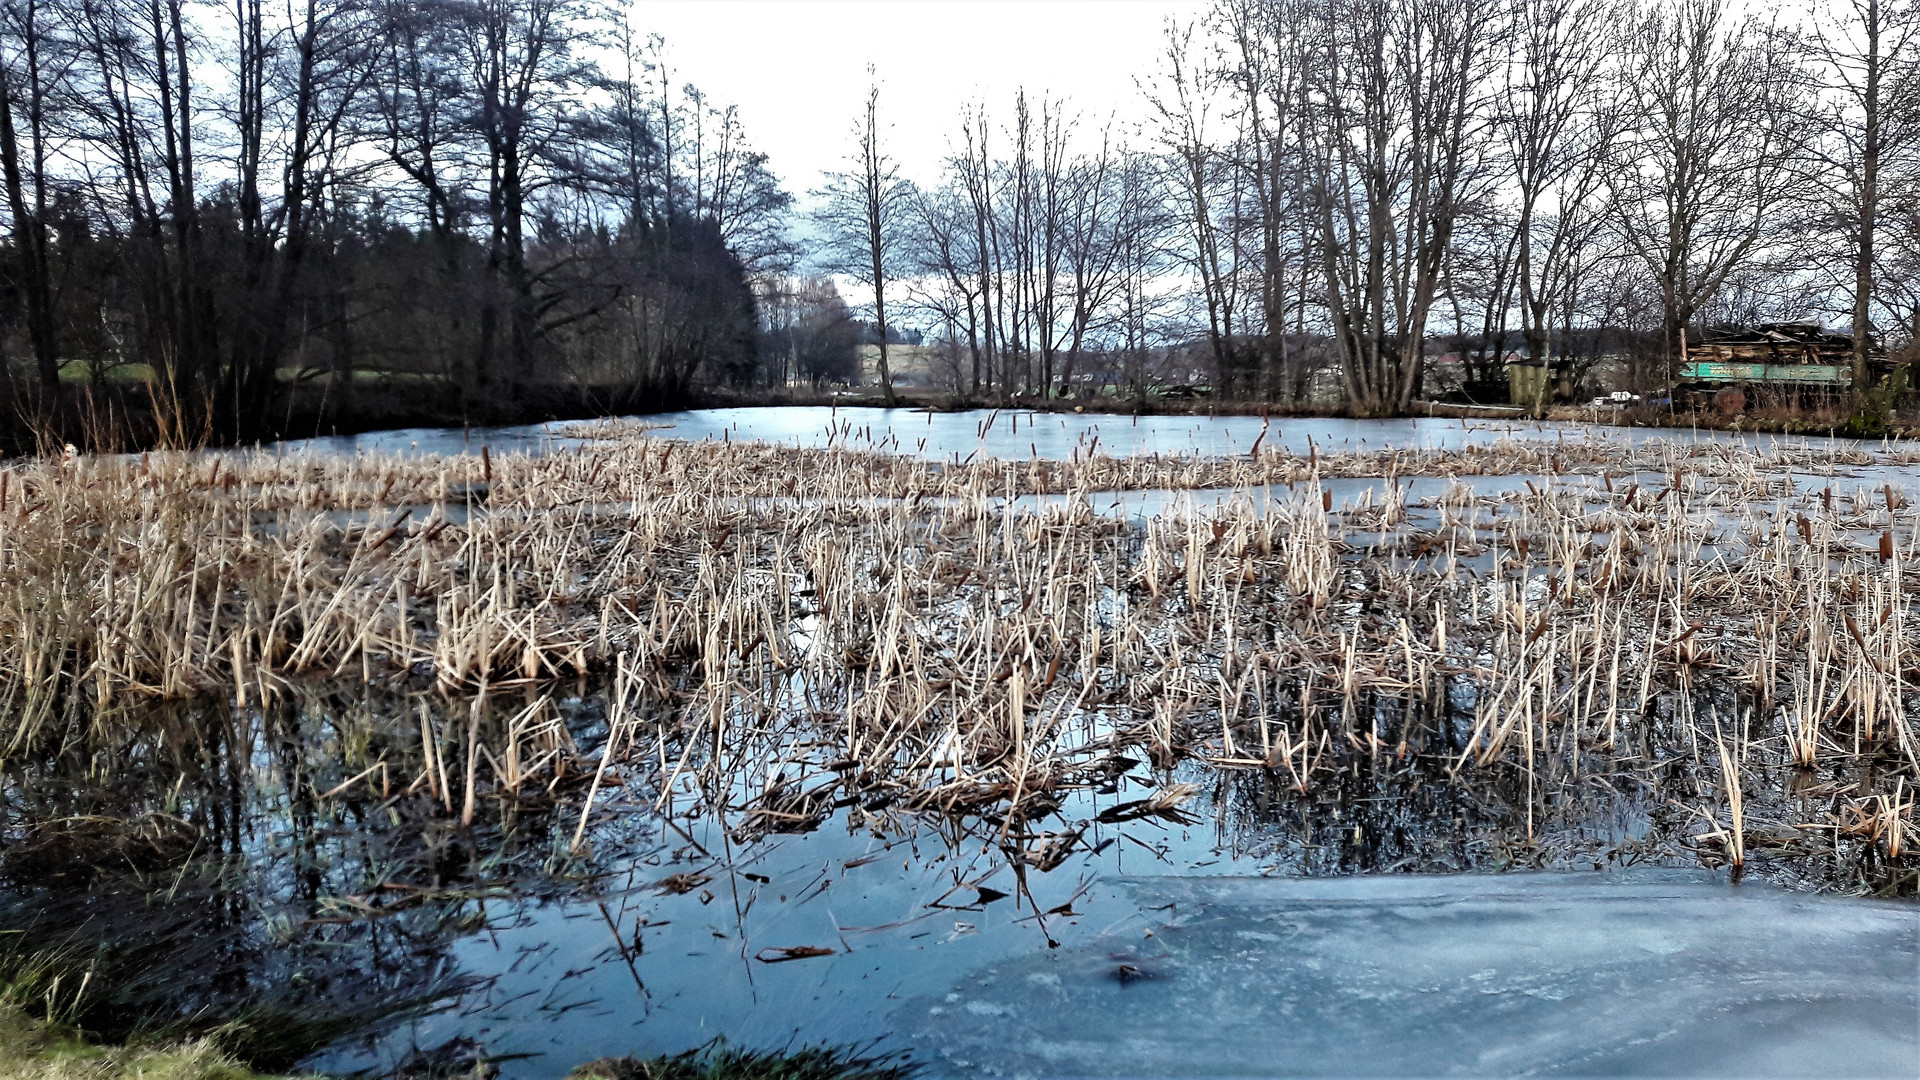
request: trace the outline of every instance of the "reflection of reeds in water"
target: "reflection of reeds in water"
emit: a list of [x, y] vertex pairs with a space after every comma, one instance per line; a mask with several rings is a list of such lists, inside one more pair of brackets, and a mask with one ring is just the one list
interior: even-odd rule
[[[940, 465], [880, 455], [628, 439], [545, 457], [295, 459], [169, 456], [32, 464], [1, 473], [0, 709], [12, 754], [140, 722], [132, 701], [228, 691], [249, 708], [283, 697], [299, 676], [428, 672], [444, 693], [492, 694], [617, 666], [611, 750], [588, 767], [537, 698], [505, 727], [423, 719], [411, 772], [372, 762], [346, 784], [428, 793], [444, 814], [471, 822], [480, 793], [523, 793], [586, 767], [589, 792], [643, 775], [662, 810], [689, 795], [743, 809], [742, 835], [809, 827], [838, 805], [994, 812], [1006, 838], [1053, 810], [1065, 790], [1100, 783], [1121, 754], [1274, 772], [1302, 793], [1347, 755], [1406, 756], [1428, 738], [1414, 717], [1471, 716], [1454, 768], [1519, 767], [1530, 785], [1634, 756], [1655, 721], [1683, 730], [1690, 755], [1724, 755], [1729, 860], [1744, 861], [1740, 769], [1749, 761], [1834, 770], [1869, 761], [1902, 792], [1917, 763], [1907, 680], [1914, 514], [1897, 491], [1797, 494], [1786, 471], [1873, 462], [1872, 454], [1592, 443], [1227, 459], [1146, 458]], [[1885, 859], [1899, 861], [1912, 800], [1862, 787], [1835, 795], [1823, 818], [1795, 824], [1871, 838]], [[1218, 505], [1133, 524], [1094, 512], [1097, 490], [1244, 486]], [[1401, 478], [1523, 473], [1533, 478], [1498, 496], [1455, 484], [1425, 507], [1410, 506]], [[1385, 476], [1379, 491], [1337, 505], [1324, 480]], [[1759, 713], [1717, 742], [1701, 704]], [[1404, 701], [1398, 731], [1366, 701]], [[1065, 496], [1034, 510], [1007, 498], [1032, 492]], [[588, 836], [592, 798], [573, 829], [575, 848]]]
[[[605, 722], [599, 706], [513, 691], [487, 700], [474, 738], [470, 703], [303, 682], [295, 692], [242, 715], [212, 702], [163, 703], [142, 713], [142, 724], [114, 727], [92, 754], [26, 754], [9, 761], [0, 803], [0, 925], [0, 1007], [13, 991], [21, 1008], [117, 1040], [143, 1035], [170, 1040], [214, 1033], [221, 1044], [261, 1068], [282, 1069], [347, 1032], [430, 1005], [472, 981], [447, 963], [447, 944], [484, 924], [489, 901], [566, 892], [595, 866], [567, 854], [568, 831], [593, 765], [570, 749], [573, 730], [590, 735]], [[488, 789], [470, 827], [424, 784], [412, 790], [388, 776], [422, 774], [422, 722], [448, 760], [463, 760], [470, 747], [554, 738], [545, 729], [561, 726], [564, 761], [515, 794]]]

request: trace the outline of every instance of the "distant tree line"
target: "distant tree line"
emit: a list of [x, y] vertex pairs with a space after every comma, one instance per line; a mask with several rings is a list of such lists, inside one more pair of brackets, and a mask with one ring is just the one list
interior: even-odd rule
[[1816, 317], [1850, 328], [1861, 373], [1872, 343], [1905, 349], [1920, 330], [1920, 2], [1824, 0], [1806, 11], [1755, 16], [1725, 0], [1222, 0], [1198, 23], [1166, 26], [1164, 56], [1142, 80], [1145, 122], [1089, 121], [1057, 97], [1019, 92], [997, 112], [978, 101], [951, 122], [948, 158], [914, 184], [890, 152], [887, 104], [877, 72], [854, 120], [846, 166], [809, 194], [807, 228], [789, 229], [796, 204], [732, 111], [675, 78], [662, 42], [592, 0], [234, 0], [0, 0], [0, 366], [11, 445], [75, 438], [77, 428], [125, 421], [136, 439], [243, 441], [416, 413], [453, 422], [662, 407], [711, 388], [823, 387], [861, 381], [864, 348], [888, 397], [907, 340], [957, 395], [988, 401], [1113, 384], [1138, 397], [1156, 382], [1208, 382], [1216, 394], [1301, 407], [1328, 391], [1358, 414], [1402, 413], [1421, 397], [1443, 352], [1473, 380], [1498, 381], [1510, 353], [1591, 366], [1603, 354], [1627, 359], [1638, 388], [1668, 381], [1689, 333], [1711, 322]]
[[[1723, 0], [1223, 0], [1197, 25], [1169, 25], [1160, 69], [1144, 82], [1153, 118], [1135, 129], [1087, 128], [1064, 102], [1019, 94], [998, 124], [977, 104], [957, 120], [942, 180], [921, 191], [903, 182], [885, 154], [863, 150], [859, 166], [829, 187], [824, 231], [863, 286], [880, 278], [961, 357], [951, 376], [963, 393], [1050, 393], [1096, 357], [1104, 370], [1140, 371], [1148, 354], [1201, 345], [1221, 394], [1304, 404], [1317, 377], [1336, 381], [1347, 408], [1367, 415], [1404, 412], [1422, 392], [1434, 351], [1455, 351], [1473, 379], [1497, 380], [1511, 349], [1543, 362], [1606, 347], [1630, 359], [1636, 383], [1657, 388], [1671, 375], [1689, 328], [1712, 322], [1815, 317], [1851, 329], [1859, 394], [1872, 341], [1899, 348], [1920, 334], [1920, 7], [1911, 0], [1826, 0], [1802, 12], [1756, 15]], [[871, 99], [858, 133], [863, 147], [878, 141]]]
[[4, 0], [0, 8], [0, 158], [9, 230], [0, 259], [8, 399], [20, 424], [55, 426], [75, 402], [132, 382], [158, 436], [182, 442], [247, 440], [286, 430], [296, 407], [314, 428], [378, 404], [363, 397], [419, 399], [455, 421], [512, 415], [530, 399], [572, 394], [555, 408], [614, 408], [674, 399], [700, 380], [738, 381], [757, 369], [761, 342], [753, 281], [789, 264], [783, 219], [791, 201], [730, 111], [675, 83], [660, 44], [585, 0], [312, 0], [193, 5], [183, 0]]

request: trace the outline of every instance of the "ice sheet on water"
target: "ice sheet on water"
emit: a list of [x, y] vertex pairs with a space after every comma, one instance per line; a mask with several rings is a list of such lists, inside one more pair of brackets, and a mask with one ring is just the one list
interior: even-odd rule
[[1832, 440], [1690, 429], [1613, 427], [1578, 422], [1420, 417], [1357, 420], [1343, 417], [1286, 417], [1230, 416], [1039, 413], [1022, 410], [972, 410], [945, 412], [861, 407], [788, 406], [708, 409], [655, 415], [645, 419], [665, 426], [660, 436], [681, 439], [757, 439], [804, 447], [832, 445], [948, 461], [974, 454], [1006, 460], [1065, 459], [1094, 450], [1116, 458], [1148, 454], [1210, 456], [1244, 454], [1256, 444], [1295, 454], [1418, 449], [1447, 450], [1508, 440], [1537, 443], [1593, 439], [1630, 445], [1650, 441], [1741, 443], [1758, 448], [1831, 445]]
[[1917, 1075], [1920, 1066], [1920, 906], [1794, 894], [1766, 886], [1730, 886], [1696, 874], [1655, 874], [1380, 877], [1306, 880], [1137, 878], [1126, 881], [1136, 902], [1167, 920], [1148, 938], [1138, 928], [987, 968], [963, 980], [952, 995], [905, 1004], [894, 1019], [934, 1074], [1022, 1076], [1487, 1075]]
[[[1161, 416], [1038, 413], [1016, 410], [968, 410], [948, 413], [859, 407], [782, 406], [706, 409], [624, 418], [659, 426], [658, 437], [694, 441], [722, 439], [768, 441], [803, 448], [835, 446], [951, 462], [973, 455], [1011, 460], [1065, 460], [1093, 449], [1115, 458], [1148, 454], [1213, 456], [1244, 454], [1256, 444], [1296, 454], [1421, 449], [1450, 450], [1508, 440], [1533, 443], [1593, 440], [1633, 445], [1651, 441], [1741, 443], [1755, 448], [1843, 446], [1870, 450], [1873, 444], [1808, 437], [1663, 428], [1632, 428], [1563, 421], [1469, 420], [1426, 417], [1357, 420], [1337, 417]], [[536, 456], [579, 447], [589, 440], [595, 421], [560, 421], [530, 425], [484, 428], [413, 428], [285, 441], [266, 447], [272, 453], [351, 457], [360, 453], [475, 455], [486, 445], [495, 453], [526, 452]]]

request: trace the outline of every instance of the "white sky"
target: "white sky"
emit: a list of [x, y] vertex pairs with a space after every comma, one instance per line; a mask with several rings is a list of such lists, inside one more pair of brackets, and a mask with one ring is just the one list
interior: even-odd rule
[[1010, 118], [1015, 90], [1062, 96], [1094, 126], [1112, 114], [1123, 123], [1140, 120], [1144, 107], [1135, 80], [1151, 73], [1163, 48], [1162, 28], [1167, 18], [1194, 20], [1209, 6], [1204, 0], [634, 0], [630, 8], [636, 30], [665, 36], [676, 84], [695, 83], [715, 104], [735, 103], [750, 140], [770, 156], [770, 164], [792, 193], [803, 199], [825, 170], [838, 169], [851, 147], [851, 126], [863, 103], [869, 62], [876, 64], [882, 85], [880, 107], [890, 150], [909, 178], [926, 183], [936, 175], [965, 103], [983, 97], [997, 122]]

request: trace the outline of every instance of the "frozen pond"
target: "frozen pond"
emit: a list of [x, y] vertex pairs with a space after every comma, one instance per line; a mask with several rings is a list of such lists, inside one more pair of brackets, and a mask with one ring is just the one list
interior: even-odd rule
[[[1299, 863], [1224, 853], [1204, 829], [1112, 828], [1098, 851], [1045, 874], [1018, 875], [972, 848], [934, 838], [886, 842], [833, 825], [806, 836], [772, 838], [721, 865], [717, 832], [699, 829], [681, 838], [717, 848], [690, 868], [634, 862], [609, 897], [494, 908], [485, 931], [455, 943], [448, 964], [484, 979], [478, 990], [386, 1037], [309, 1061], [333, 1070], [391, 1069], [416, 1050], [470, 1042], [486, 1046], [508, 1077], [551, 1078], [594, 1056], [669, 1052], [720, 1036], [753, 1047], [837, 1041], [907, 1052], [933, 1076], [1199, 1076], [1524, 1074], [1908, 1076], [1920, 1046], [1920, 909], [1909, 903], [1804, 895], [1701, 871], [1643, 870], [1548, 874], [1285, 877]], [[656, 885], [672, 868], [700, 880], [681, 896]], [[819, 954], [788, 961], [783, 951], [797, 946]]]
[[1648, 874], [1302, 880], [1134, 878], [1117, 882], [1156, 926], [1152, 937], [1133, 927], [970, 973], [953, 991], [900, 1009], [901, 1029], [940, 1074], [1016, 1076], [1559, 1075], [1912, 1076], [1920, 1057], [1920, 909], [1703, 882], [1698, 874]]
[[[1452, 449], [1507, 440], [1546, 442], [1594, 439], [1637, 444], [1650, 441], [1737, 442], [1755, 446], [1871, 446], [1845, 440], [1679, 429], [1616, 427], [1570, 422], [1420, 418], [1360, 420], [1333, 417], [1261, 418], [1254, 416], [1139, 416], [986, 410], [952, 412], [797, 406], [692, 410], [635, 418], [630, 422], [657, 427], [661, 437], [691, 440], [755, 440], [806, 448], [833, 446], [907, 454], [931, 460], [965, 460], [971, 455], [1010, 459], [1064, 460], [1090, 450], [1116, 458], [1145, 454], [1217, 456], [1247, 453], [1257, 442], [1298, 454], [1397, 449]], [[488, 446], [495, 452], [546, 452], [584, 445], [599, 421], [574, 421], [504, 428], [408, 429], [275, 443], [277, 451], [350, 455], [363, 452], [463, 454]]]
[[1093, 448], [1107, 456], [1126, 457], [1145, 454], [1219, 456], [1248, 453], [1256, 443], [1298, 454], [1396, 449], [1446, 450], [1510, 440], [1541, 442], [1589, 439], [1631, 443], [1662, 440], [1805, 445], [1832, 441], [1682, 429], [1616, 427], [1570, 422], [1436, 418], [1354, 419], [1336, 417], [1142, 416], [974, 410], [948, 413], [860, 408], [787, 407], [701, 410], [646, 418], [666, 426], [661, 435], [692, 440], [729, 438], [778, 442], [798, 447], [843, 446], [889, 450], [935, 460], [963, 459], [974, 453], [998, 458], [1063, 460]]
[[[1644, 696], [1630, 740], [1596, 757], [1573, 725], [1571, 774], [1467, 762], [1483, 698], [1458, 675], [1310, 707], [1313, 692], [1335, 686], [1334, 652], [1299, 649], [1260, 660], [1310, 678], [1251, 682], [1257, 728], [1175, 742], [1175, 725], [1227, 679], [1224, 664], [1173, 663], [1181, 682], [1082, 683], [1039, 710], [1064, 651], [1007, 690], [1018, 726], [1068, 716], [1129, 754], [1060, 773], [1033, 813], [1001, 813], [1003, 794], [966, 795], [961, 768], [999, 769], [1002, 757], [946, 758], [962, 731], [919, 748], [972, 803], [916, 803], [816, 737], [854, 714], [853, 683], [770, 668], [767, 685], [803, 704], [780, 745], [692, 740], [683, 727], [710, 671], [675, 659], [641, 723], [642, 743], [600, 778], [614, 709], [601, 676], [512, 684], [476, 701], [402, 677], [295, 686], [269, 705], [169, 702], [113, 752], [132, 771], [105, 787], [79, 756], [13, 761], [0, 793], [0, 917], [23, 909], [140, 951], [143, 965], [104, 1008], [182, 1015], [236, 1007], [280, 1009], [320, 1030], [282, 1063], [344, 1075], [459, 1075], [496, 1069], [502, 1080], [555, 1080], [598, 1056], [677, 1054], [721, 1039], [755, 1049], [831, 1044], [906, 1054], [930, 1076], [1595, 1074], [1912, 1075], [1920, 1047], [1920, 905], [1786, 891], [1778, 883], [1910, 895], [1911, 861], [1844, 830], [1895, 754], [1792, 776], [1773, 749], [1748, 797], [1746, 884], [1712, 870], [1716, 772], [1692, 726], [1699, 709], [1739, 703], [1707, 685], [1682, 713]], [[1827, 502], [1840, 560], [1870, 562], [1883, 535], [1913, 549], [1902, 498], [1912, 467], [1763, 436], [1743, 442], [1817, 448], [1786, 463], [1662, 454], [1590, 457], [1572, 473], [1518, 453], [1496, 475], [1334, 476], [1267, 485], [1259, 469], [1170, 469], [1178, 477], [1256, 477], [1241, 487], [988, 494], [987, 480], [1075, 471], [994, 467], [970, 493], [901, 501], [846, 485], [830, 497], [891, 525], [900, 506], [969, 535], [1028, 509], [1074, 507], [1033, 532], [1112, 514], [1086, 531], [1127, 541], [1168, 531], [1141, 520], [1294, 503], [1334, 521], [1338, 621], [1386, 610], [1378, 583], [1440, 550], [1472, 580], [1501, 566], [1511, 520], [1576, 504], [1617, 534], [1624, 504], [1657, 501], [1705, 561], [1786, 511]], [[268, 453], [549, 453], [648, 428], [661, 437], [876, 450], [929, 460], [1245, 455], [1257, 442], [1299, 454], [1584, 441], [1689, 440], [1689, 431], [1444, 420], [1366, 421], [763, 408], [471, 432], [416, 430], [286, 444]], [[366, 544], [365, 522], [550, 513], [443, 480], [401, 507], [261, 511], [252, 527], [278, 530], [320, 513]], [[483, 704], [517, 755], [523, 721], [550, 705], [551, 781], [499, 795], [502, 767], [479, 738]], [[750, 488], [715, 505], [773, 521], [831, 505], [793, 486]], [[1115, 584], [1088, 590], [1087, 628], [1149, 610]], [[635, 506], [589, 495], [567, 506], [614, 537]], [[795, 657], [822, 640], [818, 611], [782, 615]], [[712, 529], [695, 522], [686, 539], [698, 562], [662, 562], [662, 576], [707, 563]], [[945, 611], [968, 578], [927, 578], [930, 611]], [[983, 612], [1027, 610], [980, 585]], [[473, 815], [482, 752], [496, 784]], [[877, 675], [923, 688], [934, 666]], [[437, 744], [464, 729], [451, 776]], [[1553, 597], [1546, 571], [1515, 595]], [[1409, 672], [1417, 635], [1400, 623]], [[1446, 530], [1444, 549], [1413, 533]]]

